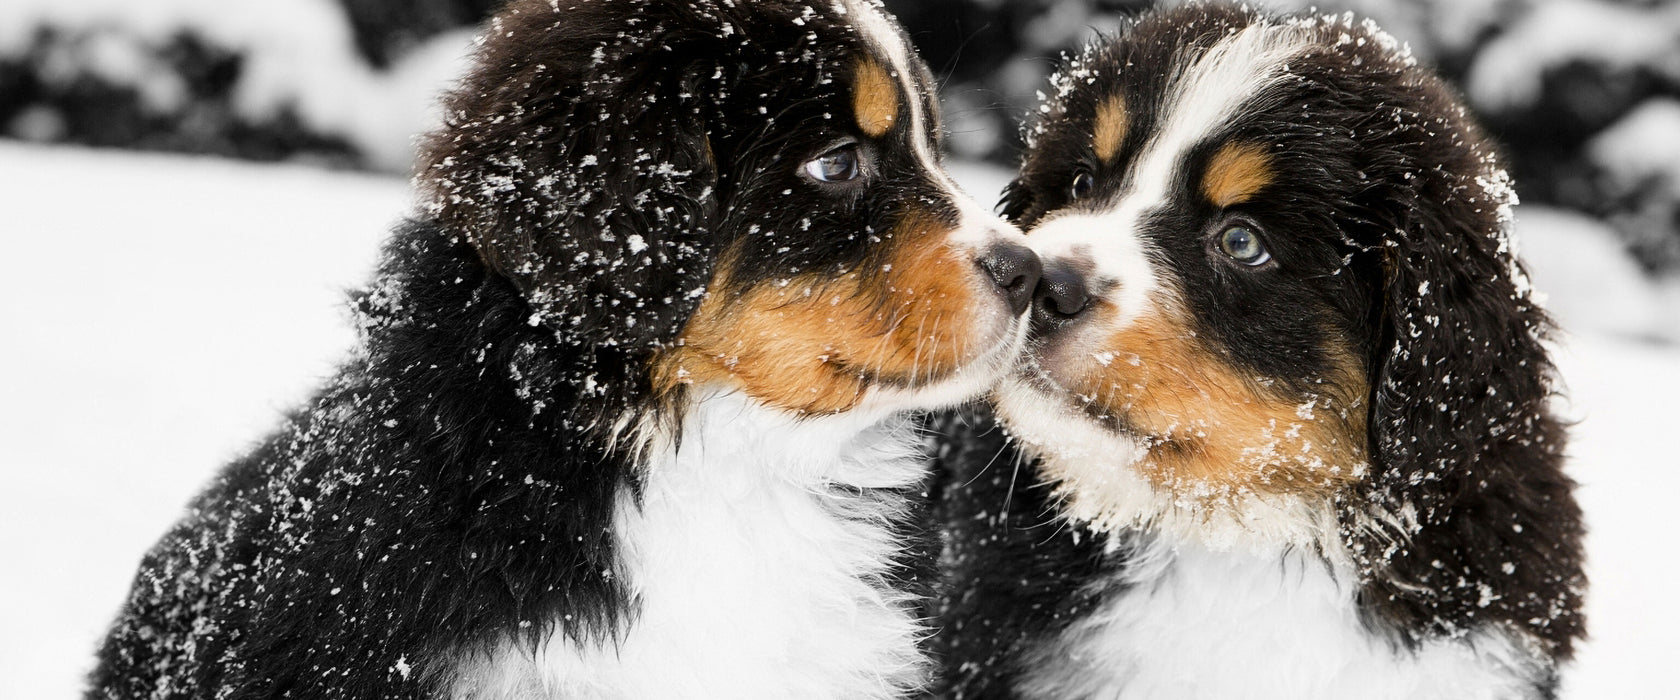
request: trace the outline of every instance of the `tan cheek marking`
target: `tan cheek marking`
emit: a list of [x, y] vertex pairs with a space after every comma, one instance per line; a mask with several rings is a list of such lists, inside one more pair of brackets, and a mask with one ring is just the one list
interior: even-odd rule
[[868, 137], [875, 138], [883, 135], [896, 123], [899, 107], [899, 87], [888, 71], [877, 61], [867, 58], [859, 61], [855, 70], [853, 103], [855, 116], [859, 127]]
[[[853, 270], [837, 278], [798, 277], [784, 285], [768, 280], [738, 295], [708, 294], [685, 328], [680, 344], [655, 361], [655, 388], [666, 393], [680, 385], [714, 383], [737, 387], [765, 403], [803, 414], [837, 413], [854, 407], [868, 389], [883, 379], [914, 385], [945, 377], [978, 354], [971, 331], [977, 268], [944, 243], [950, 229], [927, 216], [911, 215], [891, 232], [890, 271], [866, 277]], [[711, 289], [727, 288], [727, 271], [736, 265], [726, 258]]]
[[1118, 153], [1129, 127], [1129, 115], [1122, 97], [1116, 94], [1098, 106], [1093, 125], [1093, 150], [1100, 160], [1106, 164], [1112, 162]]
[[1245, 202], [1262, 189], [1271, 184], [1275, 177], [1271, 164], [1271, 158], [1261, 145], [1249, 143], [1228, 143], [1215, 153], [1208, 166], [1202, 182], [1202, 191], [1206, 199], [1218, 207], [1225, 207]]
[[[1092, 361], [1070, 386], [1122, 420], [1132, 430], [1144, 436], [1149, 449], [1137, 468], [1155, 486], [1186, 497], [1208, 497], [1240, 491], [1281, 494], [1326, 495], [1358, 480], [1365, 457], [1365, 383], [1350, 355], [1337, 363], [1339, 368], [1317, 398], [1285, 398], [1247, 378], [1225, 360], [1206, 350], [1177, 312], [1170, 308], [1138, 319], [1103, 342], [1114, 354], [1107, 362]], [[1112, 305], [1099, 311], [1113, 317]]]

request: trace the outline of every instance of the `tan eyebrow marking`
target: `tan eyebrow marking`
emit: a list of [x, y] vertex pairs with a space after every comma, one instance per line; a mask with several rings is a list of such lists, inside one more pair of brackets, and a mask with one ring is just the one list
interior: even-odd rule
[[1098, 106], [1093, 126], [1093, 148], [1098, 158], [1106, 164], [1112, 161], [1117, 155], [1129, 127], [1129, 116], [1123, 98], [1119, 95], [1114, 95]]
[[882, 136], [891, 128], [897, 119], [899, 108], [899, 92], [897, 83], [877, 60], [866, 58], [859, 61], [855, 71], [853, 107], [858, 126], [868, 136], [873, 138]]
[[1275, 173], [1271, 166], [1271, 157], [1261, 145], [1250, 143], [1233, 142], [1222, 146], [1210, 160], [1202, 181], [1202, 193], [1214, 206], [1225, 207], [1245, 202], [1274, 181]]

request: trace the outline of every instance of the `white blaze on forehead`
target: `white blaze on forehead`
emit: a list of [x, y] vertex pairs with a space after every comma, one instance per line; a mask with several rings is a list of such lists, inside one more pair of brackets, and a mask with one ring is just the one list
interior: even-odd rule
[[912, 50], [903, 34], [875, 3], [864, 0], [834, 0], [833, 6], [837, 14], [847, 17], [868, 43], [885, 56], [904, 96], [909, 117], [910, 141], [917, 161], [948, 194], [961, 213], [963, 224], [953, 236], [975, 245], [981, 245], [991, 240], [990, 226], [969, 226], [983, 222], [996, 225], [997, 217], [970, 198], [942, 167], [930, 141], [925, 104], [921, 97], [922, 89], [916, 83], [917, 63]]
[[1261, 21], [1225, 37], [1199, 57], [1193, 65], [1179, 67], [1167, 88], [1156, 131], [1145, 145], [1135, 170], [1137, 194], [1164, 194], [1171, 177], [1187, 152], [1237, 117], [1242, 107], [1284, 77], [1288, 61], [1309, 47], [1310, 37], [1303, 27], [1267, 24]]
[[1138, 226], [1151, 214], [1169, 203], [1173, 184], [1190, 151], [1239, 116], [1243, 107], [1284, 77], [1288, 61], [1309, 46], [1310, 38], [1303, 27], [1257, 22], [1222, 39], [1190, 63], [1176, 66], [1167, 85], [1156, 128], [1132, 165], [1127, 188], [1114, 208], [1101, 214], [1073, 214], [1051, 217], [1031, 235], [1041, 253], [1061, 253], [1084, 247], [1097, 265], [1097, 274], [1119, 280], [1117, 303], [1120, 307], [1122, 324], [1140, 314], [1155, 284], [1147, 244], [1137, 237]]

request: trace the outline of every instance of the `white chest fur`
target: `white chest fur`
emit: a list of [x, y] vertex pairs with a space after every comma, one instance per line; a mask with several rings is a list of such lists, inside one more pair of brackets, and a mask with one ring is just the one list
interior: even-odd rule
[[1146, 545], [1126, 577], [1127, 589], [1038, 650], [1039, 659], [1021, 687], [1027, 697], [1062, 700], [1129, 699], [1367, 699], [1512, 700], [1527, 698], [1540, 666], [1505, 634], [1486, 628], [1459, 639], [1431, 641], [1412, 651], [1367, 628], [1358, 615], [1350, 577], [1337, 575], [1317, 557], [1283, 550], [1266, 553], [1215, 551], [1198, 544], [1156, 542]]
[[458, 698], [735, 698], [892, 698], [920, 685], [927, 669], [916, 642], [925, 632], [911, 611], [909, 599], [882, 580], [900, 543], [891, 526], [905, 517], [903, 497], [869, 489], [904, 487], [922, 478], [913, 431], [900, 420], [873, 424], [845, 417], [797, 421], [729, 395], [703, 399], [686, 423], [680, 447], [650, 461], [640, 504], [624, 495], [614, 525], [623, 575], [638, 607], [619, 644], [579, 648], [556, 635], [533, 660], [527, 650], [511, 647], [485, 661], [461, 666], [454, 694]]

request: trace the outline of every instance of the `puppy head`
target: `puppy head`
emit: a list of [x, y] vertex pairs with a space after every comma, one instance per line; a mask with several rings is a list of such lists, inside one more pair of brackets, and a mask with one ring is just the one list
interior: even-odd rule
[[[1040, 333], [1029, 371], [997, 392], [1000, 412], [1019, 436], [1040, 448], [1074, 515], [1103, 526], [1145, 523], [1187, 511], [1196, 524], [1217, 519], [1294, 538], [1302, 524], [1356, 493], [1371, 501], [1396, 501], [1399, 487], [1417, 479], [1462, 478], [1490, 446], [1543, 438], [1546, 362], [1538, 340], [1546, 321], [1532, 303], [1505, 236], [1512, 193], [1491, 151], [1452, 94], [1376, 28], [1339, 16], [1283, 21], [1220, 6], [1191, 6], [1145, 16], [1120, 39], [1085, 49], [1058, 74], [1043, 119], [1033, 127], [1022, 173], [1006, 195], [1005, 214], [1030, 231], [1036, 250], [1072, 261], [1047, 265], [1033, 317]], [[1327, 519], [1318, 517], [1312, 537], [1322, 540]]]
[[963, 196], [939, 166], [939, 128], [931, 79], [895, 25], [870, 3], [848, 0], [832, 3], [695, 1], [515, 0], [490, 24], [473, 73], [447, 101], [447, 123], [427, 144], [418, 177], [434, 217], [473, 243], [486, 263], [519, 286], [534, 308], [533, 323], [544, 324], [570, 345], [628, 356], [647, 395], [668, 400], [698, 386], [742, 391], [765, 404], [803, 415], [845, 412], [863, 405], [893, 408], [929, 406], [973, 396], [1005, 370], [1025, 332], [1021, 317], [1038, 269], [1020, 234]]

